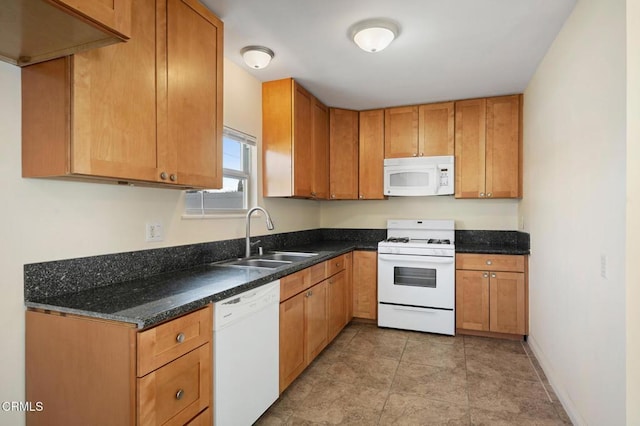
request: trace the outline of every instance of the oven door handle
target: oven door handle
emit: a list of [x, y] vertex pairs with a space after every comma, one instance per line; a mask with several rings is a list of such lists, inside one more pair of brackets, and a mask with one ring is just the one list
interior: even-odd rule
[[378, 254], [378, 260], [394, 262], [401, 261], [406, 261], [413, 262], [421, 264], [424, 263], [451, 264], [455, 262], [455, 257], [440, 257], [432, 256], [410, 255], [383, 254], [382, 254]]
[[418, 307], [404, 306], [398, 306], [396, 305], [391, 307], [393, 310], [404, 311], [409, 311], [425, 313], [435, 313], [437, 312], [431, 309]]

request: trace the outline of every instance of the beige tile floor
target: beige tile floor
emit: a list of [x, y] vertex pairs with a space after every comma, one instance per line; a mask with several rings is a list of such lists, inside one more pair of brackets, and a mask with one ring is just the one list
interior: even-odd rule
[[306, 425], [329, 424], [372, 425], [565, 425], [571, 423], [526, 343], [468, 336], [452, 337], [423, 333], [379, 328], [371, 324], [352, 322], [342, 332], [283, 394], [258, 421], [257, 425]]

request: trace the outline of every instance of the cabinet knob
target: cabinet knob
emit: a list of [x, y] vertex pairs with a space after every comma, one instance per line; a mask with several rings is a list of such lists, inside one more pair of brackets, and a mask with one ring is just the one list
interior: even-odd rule
[[364, 195], [360, 194], [359, 197], [359, 199], [364, 199]]
[[488, 278], [488, 273], [483, 273], [483, 278]]
[[183, 389], [179, 389], [176, 393], [175, 396], [176, 400], [181, 400], [184, 395], [184, 391]]
[[331, 198], [334, 199], [336, 198], [336, 195], [335, 194], [331, 194]]
[[492, 265], [492, 261], [491, 260], [487, 260], [486, 263], [488, 265]]
[[311, 196], [314, 197], [316, 196], [316, 192], [311, 192]]
[[180, 332], [176, 337], [176, 341], [179, 343], [183, 343], [185, 341], [185, 337], [184, 333]]
[[178, 179], [177, 178], [175, 174], [171, 174], [169, 177], [169, 179], [173, 182], [174, 182]]
[[488, 194], [487, 192], [487, 197], [492, 197], [492, 193], [490, 191]]
[[491, 276], [491, 278], [496, 278], [496, 274], [494, 273], [492, 273]]
[[413, 157], [416, 157], [418, 155], [415, 153], [413, 153]]
[[162, 180], [166, 180], [167, 178], [167, 174], [166, 172], [162, 172], [160, 173], [160, 177]]
[[424, 153], [420, 153], [421, 158], [423, 155], [424, 157]]
[[485, 197], [485, 193], [484, 192], [480, 192], [479, 196], [482, 198]]

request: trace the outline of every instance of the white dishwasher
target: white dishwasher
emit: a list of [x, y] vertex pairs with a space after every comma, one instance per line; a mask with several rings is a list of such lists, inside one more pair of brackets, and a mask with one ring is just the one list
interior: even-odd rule
[[279, 311], [280, 281], [276, 281], [224, 300], [214, 303], [214, 425], [219, 426], [249, 426], [259, 418], [279, 396]]

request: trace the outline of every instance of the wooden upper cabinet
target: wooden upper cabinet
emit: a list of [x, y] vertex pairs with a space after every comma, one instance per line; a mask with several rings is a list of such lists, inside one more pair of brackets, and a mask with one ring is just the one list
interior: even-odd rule
[[127, 39], [130, 31], [131, 21], [131, 0], [47, 0], [50, 2], [90, 20], [103, 27]]
[[[221, 185], [222, 82], [221, 77], [222, 22], [194, 0], [169, 0], [158, 4], [153, 0], [136, 0], [132, 13], [132, 38], [130, 42], [102, 48], [22, 68], [23, 129], [23, 177], [64, 177], [151, 183], [179, 187], [217, 188]], [[156, 12], [161, 12], [160, 17], [156, 23]]]
[[486, 135], [486, 163], [485, 188], [488, 197], [499, 198], [516, 198], [522, 196], [522, 107], [521, 94], [511, 96], [487, 98]]
[[428, 104], [419, 106], [419, 135], [418, 156], [450, 156], [454, 155], [454, 102], [446, 102], [442, 103]]
[[172, 158], [167, 160], [168, 168], [176, 170], [178, 183], [199, 188], [220, 188], [222, 184], [222, 157], [223, 107], [222, 103], [223, 81], [223, 23], [196, 0], [168, 0], [167, 21], [167, 114], [168, 152]]
[[2, 24], [0, 28], [0, 59], [19, 66], [29, 65], [128, 40], [131, 35], [132, 0], [2, 0]]
[[456, 102], [455, 107], [455, 173], [456, 177], [455, 184], [455, 198], [477, 198], [484, 197], [485, 189], [485, 159], [486, 99], [475, 99]]
[[522, 94], [490, 98], [461, 101], [455, 103], [455, 117], [456, 198], [518, 198], [522, 196]]
[[384, 160], [385, 150], [384, 146], [385, 136], [384, 131], [385, 127], [384, 112], [383, 108], [377, 110], [361, 111], [359, 114], [359, 165], [358, 169], [359, 177], [359, 199], [384, 199], [384, 183], [383, 179], [384, 171]]
[[358, 151], [359, 129], [359, 115], [357, 111], [334, 108], [330, 108], [329, 122], [330, 134], [329, 140], [330, 142], [330, 160], [329, 164], [330, 170], [329, 174], [330, 178], [330, 199], [358, 199]]
[[417, 106], [389, 108], [385, 109], [384, 138], [384, 158], [389, 158], [410, 157], [418, 155], [418, 133], [419, 119], [418, 114], [419, 110]]
[[329, 163], [330, 159], [329, 132], [329, 109], [316, 98], [313, 98], [312, 107], [312, 139], [313, 153], [310, 165], [313, 171], [312, 176], [311, 196], [314, 198], [323, 199], [329, 199]]
[[328, 109], [309, 92], [291, 78], [262, 83], [263, 136], [262, 141], [263, 165], [263, 196], [273, 197], [328, 198], [328, 160], [329, 128]]

